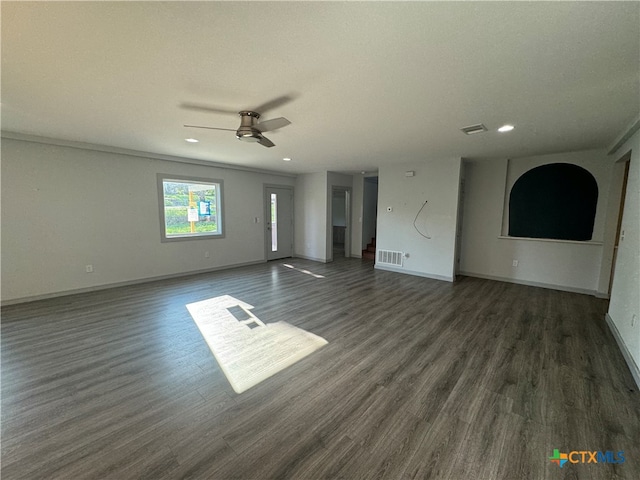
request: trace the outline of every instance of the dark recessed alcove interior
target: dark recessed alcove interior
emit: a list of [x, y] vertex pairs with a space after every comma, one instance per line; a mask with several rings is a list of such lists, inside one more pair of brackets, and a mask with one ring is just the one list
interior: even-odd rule
[[588, 241], [592, 239], [598, 196], [597, 182], [591, 173], [578, 165], [566, 163], [553, 163], [534, 168], [524, 173], [513, 185], [509, 199], [509, 236], [565, 240]]

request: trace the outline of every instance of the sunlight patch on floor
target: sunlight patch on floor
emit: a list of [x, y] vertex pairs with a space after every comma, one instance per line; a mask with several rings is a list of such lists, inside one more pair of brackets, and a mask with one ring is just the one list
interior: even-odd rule
[[195, 303], [187, 304], [187, 308], [233, 389], [237, 393], [243, 392], [307, 356], [328, 343], [325, 339], [321, 337], [284, 322], [264, 323], [250, 311], [255, 307], [228, 295], [224, 295]]
[[316, 278], [325, 278], [325, 276], [318, 274], [316, 274], [308, 270], [298, 268], [290, 264], [285, 264], [283, 263], [282, 265], [287, 268], [295, 270], [305, 274], [310, 275]]

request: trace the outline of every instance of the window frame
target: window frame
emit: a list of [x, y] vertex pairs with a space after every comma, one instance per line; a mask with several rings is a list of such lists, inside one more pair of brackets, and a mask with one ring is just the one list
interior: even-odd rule
[[[224, 183], [222, 179], [216, 179], [210, 178], [158, 173], [157, 176], [157, 185], [158, 197], [161, 243], [181, 241], [201, 240], [225, 238], [224, 209]], [[195, 183], [200, 184], [215, 185], [217, 190], [217, 201], [216, 210], [218, 233], [205, 232], [201, 233], [191, 233], [168, 236], [167, 237], [165, 219], [164, 181], [182, 183]]]

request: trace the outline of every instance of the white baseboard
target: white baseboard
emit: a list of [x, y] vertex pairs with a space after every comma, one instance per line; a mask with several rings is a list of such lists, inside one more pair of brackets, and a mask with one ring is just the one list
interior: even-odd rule
[[144, 278], [127, 281], [111, 283], [81, 288], [17, 298], [1, 301], [0, 305], [5, 306], [16, 304], [48, 299], [66, 296], [126, 286], [146, 283], [168, 279], [184, 277], [222, 270], [264, 263], [264, 260], [254, 261], [217, 267], [206, 269]]
[[314, 261], [322, 263], [328, 263], [328, 260], [309, 256], [295, 253], [297, 254], [294, 254], [294, 258], [299, 258], [307, 260]]
[[605, 317], [606, 322], [616, 341], [619, 347], [628, 366], [638, 388], [640, 389], [640, 370], [630, 353], [615, 324], [609, 314], [607, 313]]
[[409, 270], [386, 265], [382, 265], [375, 263], [374, 268], [376, 269], [398, 273], [406, 274], [428, 278], [438, 280], [450, 282], [454, 282], [454, 277], [445, 276]]
[[596, 290], [585, 289], [581, 288], [560, 285], [538, 282], [516, 279], [511, 278], [481, 274], [470, 272], [461, 271], [457, 273], [462, 276], [465, 276], [481, 278], [516, 284], [550, 289], [597, 296]]

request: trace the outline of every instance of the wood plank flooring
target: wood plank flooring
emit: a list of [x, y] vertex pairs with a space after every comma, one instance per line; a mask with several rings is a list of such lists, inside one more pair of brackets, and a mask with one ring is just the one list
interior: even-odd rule
[[[640, 397], [616, 344], [605, 323], [606, 301], [582, 295], [465, 277], [454, 284], [375, 270], [369, 261], [341, 259], [329, 264], [292, 259], [254, 266], [4, 307], [2, 311], [2, 479], [375, 479], [640, 479]], [[265, 322], [285, 321], [326, 338], [329, 345], [239, 396], [232, 391], [184, 305], [226, 293], [255, 306], [254, 313]], [[548, 460], [556, 448], [565, 453], [575, 450], [625, 451], [625, 464], [567, 464], [561, 469]], [[324, 276], [319, 279], [300, 270]]]

